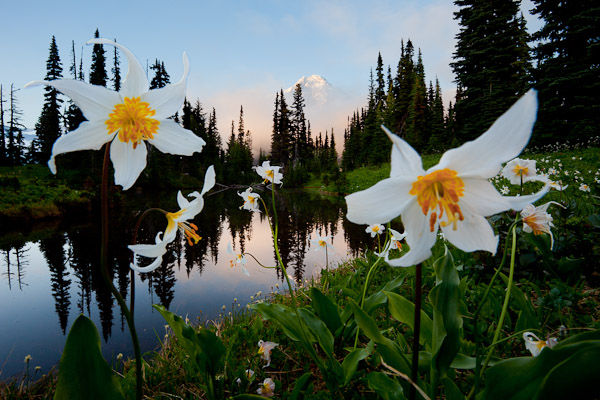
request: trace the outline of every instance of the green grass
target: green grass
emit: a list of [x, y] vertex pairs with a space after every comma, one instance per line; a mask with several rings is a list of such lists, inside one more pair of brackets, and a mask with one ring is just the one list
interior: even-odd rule
[[85, 206], [89, 204], [91, 193], [85, 190], [75, 190], [68, 186], [64, 181], [57, 179], [51, 174], [46, 166], [38, 165], [29, 165], [21, 167], [0, 167], [0, 185], [2, 189], [2, 195], [0, 199], [0, 218], [9, 219], [38, 219], [61, 216], [68, 208]]

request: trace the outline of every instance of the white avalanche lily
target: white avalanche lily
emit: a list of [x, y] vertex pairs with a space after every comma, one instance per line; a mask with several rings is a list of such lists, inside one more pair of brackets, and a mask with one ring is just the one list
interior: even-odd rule
[[406, 238], [406, 233], [401, 234], [395, 230], [390, 228], [389, 230], [391, 234], [389, 241], [386, 245], [383, 251], [380, 253], [374, 252], [379, 257], [384, 257], [385, 261], [389, 263], [390, 262], [389, 255], [390, 250], [401, 250], [402, 246], [401, 241]]
[[553, 218], [547, 211], [550, 204], [554, 204], [564, 208], [561, 204], [553, 201], [551, 201], [541, 206], [537, 207], [531, 204], [525, 206], [521, 212], [521, 216], [523, 217], [523, 232], [532, 233], [535, 235], [539, 235], [545, 233], [550, 235], [551, 243], [551, 250], [553, 247], [553, 235], [550, 229], [555, 226], [552, 224]]
[[132, 52], [122, 45], [107, 39], [91, 39], [87, 44], [108, 44], [118, 48], [126, 55], [128, 62], [128, 71], [120, 92], [115, 92], [101, 86], [87, 84], [78, 80], [62, 79], [50, 81], [33, 81], [24, 86], [46, 85], [51, 86], [68, 96], [80, 108], [86, 119], [76, 130], [60, 137], [54, 144], [48, 165], [52, 173], [56, 173], [55, 157], [60, 154], [82, 150], [98, 150], [106, 143], [111, 142], [110, 155], [115, 171], [115, 183], [126, 190], [133, 185], [146, 165], [147, 151], [145, 140], [164, 153], [190, 156], [195, 152], [200, 152], [206, 141], [167, 118], [178, 112], [184, 101], [189, 65], [187, 54], [183, 54], [184, 72], [180, 82], [155, 90], [149, 90], [149, 85], [144, 69]]
[[549, 190], [547, 185], [539, 192], [532, 195], [512, 197], [501, 196], [489, 180], [499, 172], [503, 163], [517, 156], [529, 141], [537, 110], [537, 96], [535, 90], [529, 90], [480, 137], [444, 153], [437, 165], [425, 171], [420, 156], [409, 144], [383, 127], [392, 142], [391, 167], [390, 177], [363, 191], [346, 196], [348, 210], [346, 219], [359, 224], [385, 223], [401, 215], [410, 251], [400, 258], [388, 262], [394, 266], [409, 266], [417, 264], [430, 257], [432, 247], [436, 241], [438, 229], [442, 231], [446, 240], [465, 252], [484, 250], [495, 254], [498, 243], [498, 237], [485, 217], [510, 209], [519, 210], [543, 196]]
[[265, 184], [269, 182], [276, 184], [282, 184], [283, 175], [279, 171], [281, 167], [277, 166], [271, 166], [269, 161], [264, 161], [262, 165], [254, 167], [256, 172], [264, 179]]
[[549, 338], [545, 341], [540, 339], [534, 333], [530, 332], [524, 332], [523, 337], [527, 350], [529, 350], [534, 357], [538, 356], [542, 350], [546, 347], [551, 348], [555, 346], [559, 341], [555, 338]]
[[252, 187], [250, 187], [243, 192], [237, 194], [242, 197], [245, 203], [239, 209], [243, 209], [255, 212], [260, 212], [258, 200], [260, 197], [260, 195], [252, 191]]
[[[180, 209], [178, 212], [172, 213], [165, 212], [168, 223], [164, 233], [160, 232], [156, 235], [155, 244], [138, 244], [127, 246], [134, 254], [134, 263], [129, 266], [134, 270], [141, 273], [150, 272], [157, 268], [162, 263], [162, 257], [166, 252], [166, 246], [174, 240], [178, 229], [184, 233], [189, 244], [192, 245], [196, 243], [201, 239], [197, 232], [197, 226], [189, 221], [202, 211], [204, 204], [203, 195], [215, 186], [215, 174], [214, 167], [210, 166], [205, 175], [204, 187], [200, 193], [196, 192], [190, 193], [187, 197], [194, 197], [194, 200], [188, 201], [179, 190], [177, 199]], [[137, 263], [137, 255], [155, 259], [151, 264], [146, 267], [139, 267]]]
[[319, 251], [323, 249], [327, 250], [328, 248], [332, 250], [335, 250], [333, 246], [327, 241], [333, 237], [330, 235], [324, 236], [316, 235], [318, 236], [314, 239], [310, 239], [311, 248], [313, 245], [314, 247], [313, 251]]
[[230, 260], [230, 267], [234, 267], [238, 265], [240, 266], [241, 270], [246, 276], [250, 277], [249, 271], [245, 268], [245, 265], [247, 261], [244, 255], [235, 253], [231, 245], [231, 242], [228, 242], [227, 253], [236, 257], [232, 260]]
[[502, 171], [502, 176], [509, 180], [510, 184], [517, 185], [531, 181], [539, 180], [537, 175], [536, 164], [536, 160], [523, 160], [519, 158], [515, 158], [506, 164]]

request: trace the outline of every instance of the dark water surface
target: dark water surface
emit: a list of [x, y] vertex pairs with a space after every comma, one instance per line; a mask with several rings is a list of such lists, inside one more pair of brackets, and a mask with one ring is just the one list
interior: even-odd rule
[[[95, 212], [92, 218], [40, 227], [1, 227], [18, 229], [10, 233], [0, 234], [0, 379], [4, 380], [23, 373], [25, 369], [24, 357], [31, 354], [30, 373], [39, 365], [43, 374], [58, 364], [68, 331], [76, 317], [82, 313], [90, 317], [96, 325], [102, 339], [103, 352], [109, 363], [120, 353], [132, 357], [131, 339], [119, 306], [105, 287], [99, 271], [100, 233], [99, 218]], [[242, 309], [259, 291], [265, 294], [286, 287], [280, 270], [262, 268], [250, 256], [246, 265], [251, 277], [245, 276], [239, 268], [231, 268], [227, 246], [230, 241], [237, 252], [249, 252], [265, 265], [275, 266], [275, 256], [268, 222], [264, 213], [253, 213], [238, 209], [243, 200], [233, 190], [206, 196], [205, 208], [194, 220], [202, 240], [191, 247], [181, 235], [170, 245], [160, 268], [149, 274], [135, 274], [135, 319], [142, 352], [157, 350], [158, 338], [164, 336], [166, 323], [151, 304], [162, 304], [175, 313], [194, 319], [210, 320], [230, 311], [235, 298]], [[325, 264], [325, 252], [312, 249], [308, 240], [318, 233], [332, 235], [335, 251], [328, 254], [330, 266], [335, 265], [357, 254], [364, 243], [372, 242], [362, 227], [345, 221], [345, 204], [342, 198], [325, 198], [299, 191], [279, 194], [276, 199], [279, 221], [279, 247], [289, 273], [298, 281], [317, 275]], [[142, 209], [161, 207], [169, 211], [178, 211], [175, 193], [160, 195], [127, 195], [130, 204], [119, 204], [110, 210], [110, 260], [115, 285], [129, 304], [130, 294], [129, 251], [126, 246], [130, 244], [137, 216]], [[141, 226], [138, 243], [153, 243], [155, 234], [166, 228], [166, 219], [158, 212], [145, 219]], [[259, 192], [270, 204], [270, 193]]]

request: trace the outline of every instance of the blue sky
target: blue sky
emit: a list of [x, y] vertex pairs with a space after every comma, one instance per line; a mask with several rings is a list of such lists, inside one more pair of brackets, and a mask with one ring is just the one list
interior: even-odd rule
[[[56, 36], [65, 77], [71, 60], [71, 40], [75, 41], [78, 58], [83, 45], [84, 73], [89, 74], [91, 47], [84, 45], [98, 27], [101, 36], [117, 40], [132, 50], [143, 64], [156, 58], [163, 60], [173, 82], [182, 74], [182, 53], [186, 50], [190, 59], [191, 70], [188, 82], [188, 98], [193, 102], [197, 97], [207, 110], [215, 106], [221, 136], [228, 137], [232, 120], [238, 121], [240, 105], [244, 107], [245, 127], [252, 131], [255, 147], [268, 149], [275, 92], [292, 86], [300, 77], [315, 74], [323, 76], [337, 90], [337, 104], [318, 109], [307, 109], [307, 118], [312, 122], [313, 134], [334, 128], [340, 145], [347, 115], [366, 104], [369, 71], [376, 66], [377, 54], [381, 52], [384, 64], [394, 70], [400, 56], [401, 39], [409, 39], [422, 51], [427, 81], [439, 79], [446, 102], [452, 99], [455, 89], [454, 78], [450, 66], [458, 25], [452, 18], [456, 8], [450, 0], [298, 1], [268, 0], [246, 1], [145, 1], [109, 0], [100, 2], [72, 1], [53, 2], [36, 0], [13, 2], [3, 6], [3, 19], [0, 24], [1, 50], [0, 79], [6, 93], [13, 82], [18, 89], [31, 80], [43, 78], [51, 35]], [[43, 104], [43, 88], [20, 89], [18, 96], [26, 127], [33, 128]], [[522, 7], [529, 22], [530, 32], [539, 27], [539, 22], [527, 14], [532, 2], [527, 0]], [[107, 52], [109, 64], [113, 57]]]

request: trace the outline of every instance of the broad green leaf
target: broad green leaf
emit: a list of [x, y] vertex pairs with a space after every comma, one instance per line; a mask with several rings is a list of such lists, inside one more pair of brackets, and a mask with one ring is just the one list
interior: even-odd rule
[[527, 400], [531, 399], [598, 398], [600, 394], [600, 387], [597, 382], [598, 378], [598, 359], [600, 359], [600, 343], [598, 331], [577, 335], [551, 348], [544, 348], [537, 357], [521, 357], [505, 360], [488, 369], [486, 376], [486, 387], [481, 397], [485, 400], [502, 399]]
[[309, 310], [305, 308], [299, 308], [298, 313], [308, 328], [317, 340], [317, 341], [325, 353], [329, 357], [333, 357], [333, 344], [334, 340], [332, 334], [325, 324], [325, 323]]
[[388, 282], [382, 288], [365, 299], [364, 307], [362, 308], [368, 313], [366, 314], [371, 314], [378, 306], [383, 304], [387, 301], [387, 297], [384, 294], [384, 292], [390, 292], [403, 284], [405, 277], [399, 276]]
[[258, 310], [265, 319], [273, 321], [280, 325], [285, 334], [291, 339], [295, 341], [301, 341], [301, 333], [299, 324], [295, 314], [295, 311], [288, 307], [278, 304], [259, 303], [252, 306], [254, 309]]
[[460, 344], [462, 324], [462, 317], [460, 311], [461, 306], [460, 285], [460, 280], [457, 272], [455, 268], [453, 259], [450, 253], [446, 250], [446, 254], [438, 259], [434, 263], [434, 268], [436, 275], [437, 285], [430, 291], [429, 298], [433, 308], [433, 338], [432, 342], [433, 356], [432, 364], [442, 378], [446, 377], [451, 364], [460, 349]]
[[100, 337], [96, 328], [92, 321], [81, 314], [75, 321], [69, 332], [60, 362], [58, 380], [54, 400], [103, 399], [125, 399], [124, 394], [119, 380], [105, 360], [102, 355]]
[[[309, 382], [312, 375], [309, 371], [297, 379], [292, 393], [290, 397], [290, 400], [294, 400], [298, 399], [301, 394], [304, 390]], [[300, 397], [301, 398], [304, 396]]]
[[310, 293], [312, 300], [312, 306], [319, 318], [324, 321], [331, 333], [334, 334], [342, 325], [337, 306], [331, 300], [315, 287], [311, 287]]
[[[519, 316], [515, 327], [515, 331], [522, 331], [532, 329], [539, 329], [540, 325], [535, 312], [531, 303], [527, 298], [527, 297], [516, 285], [512, 285], [511, 294], [512, 297], [517, 304], [519, 311]], [[504, 273], [499, 273], [505, 284], [508, 284], [508, 278]]]
[[374, 342], [370, 341], [366, 348], [358, 348], [347, 354], [342, 363], [344, 374], [344, 385], [347, 385], [349, 383], [357, 369], [358, 363], [366, 358], [372, 353], [373, 349], [373, 343]]
[[368, 374], [365, 378], [367, 381], [369, 388], [375, 391], [381, 398], [385, 400], [389, 400], [404, 399], [405, 397], [403, 394], [403, 389], [397, 379], [392, 378], [385, 374], [381, 372], [376, 371]]
[[[408, 325], [412, 329], [414, 330], [414, 322], [415, 308], [414, 304], [402, 296], [395, 293], [384, 292], [388, 299], [388, 306], [393, 317], [397, 320]], [[425, 344], [427, 350], [431, 352], [432, 348], [433, 322], [429, 316], [421, 309], [421, 316], [420, 343]]]
[[444, 389], [445, 398], [448, 400], [465, 400], [465, 397], [453, 380], [447, 377], [442, 379], [442, 382]]
[[197, 343], [201, 350], [199, 351], [197, 356], [201, 370], [207, 372], [213, 376], [220, 372], [223, 365], [223, 360], [226, 349], [222, 342], [214, 333], [207, 329], [202, 329], [196, 334]]
[[196, 345], [196, 335], [194, 329], [190, 326], [179, 316], [171, 312], [161, 305], [152, 305], [163, 317], [167, 322], [176, 336], [179, 344], [194, 361], [196, 359], [198, 349]]

